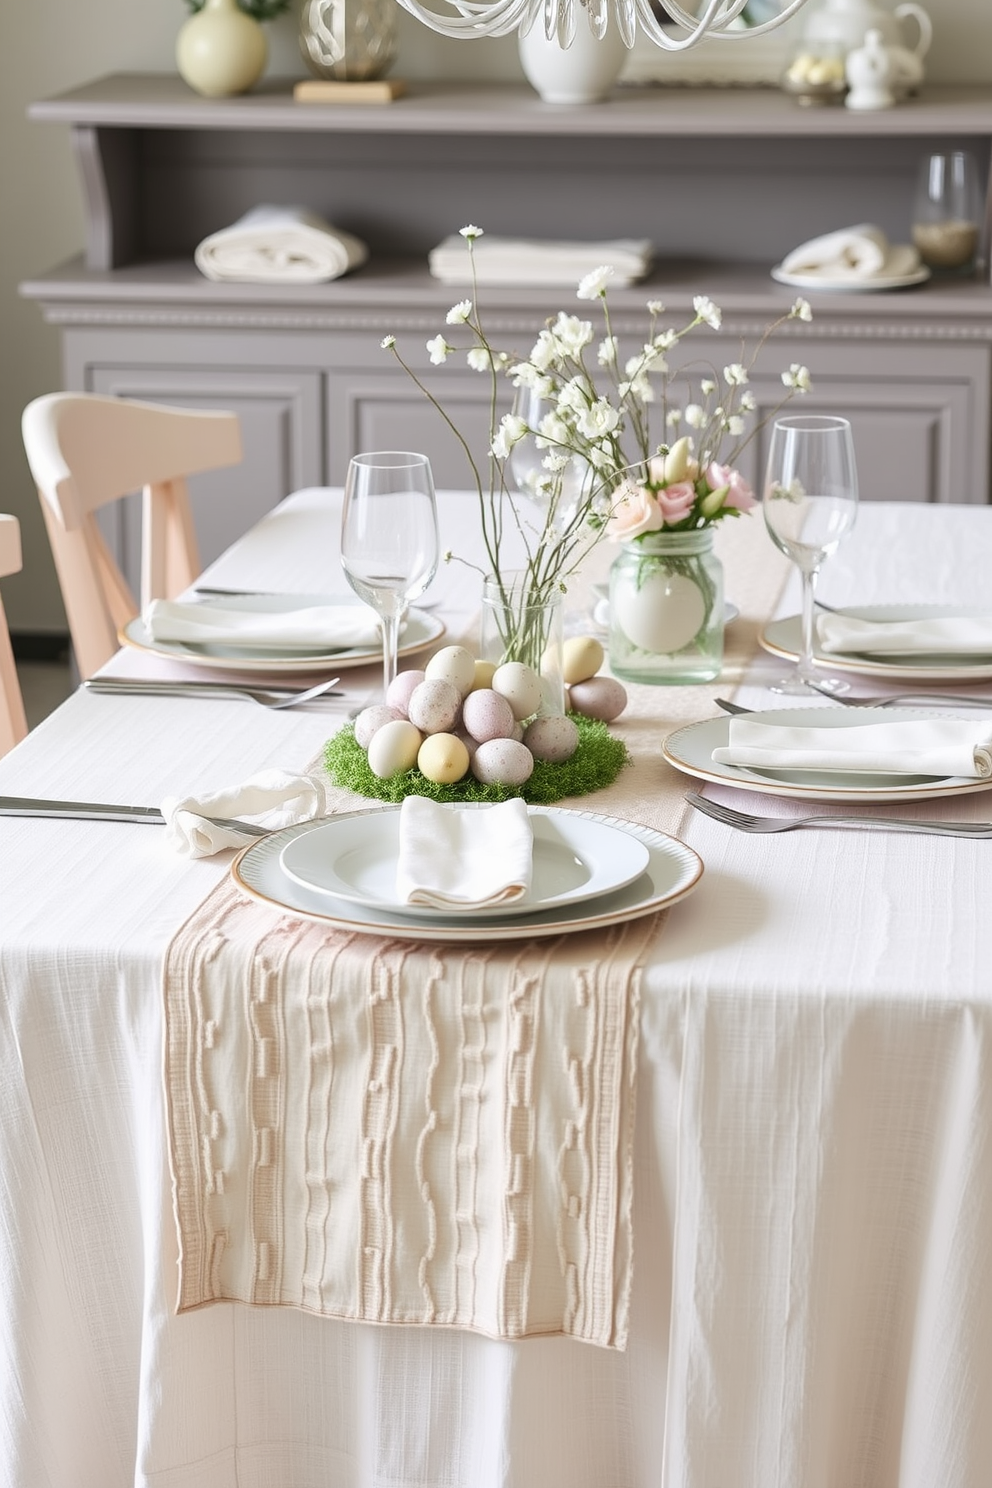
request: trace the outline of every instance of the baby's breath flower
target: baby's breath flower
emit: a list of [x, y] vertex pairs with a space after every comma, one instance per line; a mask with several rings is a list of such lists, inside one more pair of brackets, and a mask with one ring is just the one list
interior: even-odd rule
[[781, 380], [785, 387], [803, 393], [810, 392], [812, 384], [808, 368], [798, 363], [793, 363], [787, 372], [781, 373]]
[[395, 335], [389, 334], [382, 338], [380, 345], [382, 349], [391, 349], [395, 347], [396, 341]]
[[665, 306], [661, 300], [649, 300], [646, 307], [650, 315], [655, 316], [664, 313]]
[[732, 437], [737, 438], [743, 435], [745, 430], [745, 420], [738, 415], [731, 415], [728, 419], [726, 425], [727, 430]]
[[597, 439], [612, 432], [619, 426], [620, 414], [605, 397], [595, 401], [591, 406], [579, 413], [577, 424], [579, 432], [587, 439]]
[[446, 318], [446, 323], [450, 325], [463, 324], [467, 321], [472, 310], [472, 300], [466, 299], [459, 302], [448, 311]]
[[618, 337], [610, 335], [601, 341], [597, 353], [597, 360], [601, 366], [612, 366], [616, 364], [618, 351]]
[[521, 417], [511, 414], [503, 416], [498, 430], [491, 444], [491, 452], [497, 459], [504, 460], [508, 457], [514, 445], [520, 442], [527, 432], [527, 424]]
[[747, 371], [741, 363], [732, 363], [724, 368], [724, 378], [728, 385], [733, 386], [743, 386], [747, 384], [749, 380]]
[[552, 328], [552, 335], [562, 355], [577, 357], [593, 338], [593, 328], [590, 322], [560, 312]]
[[663, 351], [668, 350], [678, 342], [678, 333], [672, 328], [669, 328], [657, 334], [652, 341], [654, 345]]
[[593, 300], [606, 294], [608, 284], [615, 272], [613, 267], [609, 265], [602, 265], [584, 276], [579, 283], [576, 293], [576, 297], [581, 300]]
[[666, 423], [670, 428], [675, 428], [682, 422], [682, 411], [678, 408], [671, 408], [666, 415]]
[[425, 343], [429, 354], [431, 363], [437, 365], [444, 363], [453, 349], [446, 342], [443, 335], [440, 334]]
[[690, 403], [684, 408], [683, 415], [686, 423], [692, 428], [697, 429], [701, 427], [705, 420], [704, 410], [698, 404]]
[[693, 302], [693, 306], [697, 317], [715, 330], [720, 329], [722, 322], [722, 312], [708, 296], [695, 296]]
[[472, 224], [462, 227], [459, 231], [460, 235], [470, 243], [481, 237], [484, 233], [482, 229]]
[[472, 347], [467, 353], [467, 363], [470, 369], [479, 372], [488, 372], [492, 365], [492, 359], [488, 350], [482, 347]]
[[805, 322], [810, 322], [813, 318], [813, 313], [810, 303], [805, 299], [801, 297], [797, 297], [792, 306], [789, 313], [791, 318], [797, 318]]
[[700, 389], [703, 394], [708, 397], [716, 391], [716, 383], [710, 379], [700, 379]]

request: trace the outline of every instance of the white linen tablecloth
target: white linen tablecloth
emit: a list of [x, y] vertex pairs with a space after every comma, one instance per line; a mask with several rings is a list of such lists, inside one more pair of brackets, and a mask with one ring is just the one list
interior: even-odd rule
[[[701, 1488], [973, 1488], [989, 1479], [992, 1456], [992, 1272], [987, 1262], [992, 1223], [992, 916], [992, 843], [840, 832], [752, 838], [692, 815], [684, 831], [707, 865], [700, 889], [670, 913], [645, 977], [635, 1145], [634, 1272], [629, 1349], [622, 1355], [559, 1339], [504, 1344], [444, 1329], [393, 1330], [227, 1304], [176, 1317], [176, 1254], [163, 1120], [161, 958], [174, 931], [226, 869], [224, 860], [187, 861], [170, 852], [159, 827], [0, 818], [0, 1483], [19, 1488]], [[77, 695], [0, 764], [0, 792], [151, 803], [272, 767], [299, 769], [319, 750], [335, 715], [269, 712], [244, 702]], [[830, 602], [983, 602], [992, 509], [867, 505], [821, 583]], [[336, 534], [332, 497], [315, 491], [297, 495], [213, 569], [216, 583], [325, 588]], [[782, 663], [759, 659], [738, 696], [757, 707], [776, 703], [763, 686]], [[981, 794], [908, 810], [983, 819], [992, 799]], [[464, 570], [446, 570], [456, 622], [475, 604]], [[468, 496], [443, 504], [444, 544], [472, 508]], [[376, 687], [373, 671], [346, 676], [356, 694]], [[796, 809], [762, 796], [757, 810]], [[139, 670], [129, 655], [111, 669]], [[794, 586], [780, 612], [796, 611]]]

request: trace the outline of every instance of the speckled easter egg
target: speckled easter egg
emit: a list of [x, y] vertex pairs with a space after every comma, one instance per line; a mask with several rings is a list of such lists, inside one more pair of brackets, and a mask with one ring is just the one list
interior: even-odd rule
[[354, 728], [355, 739], [362, 748], [367, 750], [374, 734], [386, 723], [400, 719], [406, 715], [400, 710], [385, 703], [364, 708], [355, 719]]
[[428, 736], [423, 742], [417, 755], [417, 765], [423, 775], [433, 783], [448, 784], [462, 779], [469, 769], [470, 757], [468, 749], [461, 739], [451, 733], [440, 733]]
[[412, 669], [399, 672], [390, 684], [386, 692], [386, 703], [399, 711], [403, 717], [407, 717], [410, 696], [415, 688], [426, 679], [426, 672], [421, 669]]
[[416, 762], [423, 738], [419, 730], [407, 720], [400, 719], [385, 723], [373, 736], [368, 749], [368, 762], [373, 774], [383, 780], [412, 768]]
[[426, 679], [431, 680], [441, 680], [449, 682], [455, 687], [462, 698], [472, 689], [475, 676], [475, 659], [468, 650], [460, 646], [453, 645], [441, 649], [431, 657], [426, 668]]
[[479, 745], [472, 760], [472, 772], [481, 783], [488, 784], [501, 784], [513, 787], [523, 785], [533, 772], [534, 760], [530, 750], [522, 743], [507, 739], [495, 739]]
[[492, 679], [492, 689], [508, 700], [517, 721], [525, 719], [536, 713], [541, 701], [541, 680], [532, 668], [517, 662], [507, 662], [497, 668]]
[[537, 759], [552, 763], [563, 763], [573, 755], [578, 745], [579, 739], [578, 729], [573, 720], [563, 716], [550, 716], [537, 719], [524, 731], [523, 743]]
[[493, 676], [497, 665], [492, 661], [476, 659], [474, 669], [474, 679], [471, 691], [483, 689], [491, 689]]
[[410, 695], [407, 712], [410, 722], [427, 734], [450, 732], [459, 722], [461, 710], [461, 696], [457, 688], [450, 682], [438, 678], [432, 679], [428, 678], [417, 686]]
[[569, 690], [569, 703], [571, 710], [587, 717], [610, 723], [622, 713], [627, 703], [627, 693], [621, 683], [608, 676], [596, 676], [571, 686]]
[[562, 673], [564, 682], [569, 685], [582, 682], [594, 676], [603, 664], [605, 657], [604, 649], [600, 642], [592, 636], [572, 636], [565, 640], [562, 650]]
[[462, 712], [462, 726], [477, 742], [482, 743], [495, 738], [512, 738], [516, 723], [510, 703], [498, 693], [490, 689], [483, 689], [469, 693], [464, 701]]

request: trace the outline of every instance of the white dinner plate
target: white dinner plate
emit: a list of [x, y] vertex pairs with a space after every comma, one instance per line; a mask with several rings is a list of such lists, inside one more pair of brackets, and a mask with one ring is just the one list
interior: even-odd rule
[[[671, 906], [689, 894], [700, 880], [704, 866], [698, 854], [681, 842], [656, 830], [591, 812], [569, 812], [588, 821], [615, 827], [648, 849], [648, 862], [643, 872], [629, 884], [592, 901], [572, 902], [537, 911], [498, 918], [486, 914], [439, 916], [424, 920], [389, 910], [337, 899], [298, 884], [285, 873], [280, 860], [288, 843], [322, 824], [311, 822], [290, 827], [253, 842], [240, 853], [230, 868], [236, 883], [251, 897], [273, 908], [346, 931], [419, 941], [470, 942], [532, 939], [603, 927], [642, 917]], [[565, 808], [531, 807], [534, 814], [563, 813]], [[368, 819], [380, 812], [372, 807], [348, 815]]]
[[[881, 678], [896, 679], [913, 685], [925, 682], [943, 682], [962, 683], [992, 679], [992, 657], [960, 656], [901, 656], [824, 652], [814, 647], [817, 659], [826, 669]], [[988, 615], [989, 608], [928, 605], [876, 605], [861, 607], [846, 607], [838, 612], [852, 618], [890, 622]], [[768, 622], [760, 638], [762, 647], [773, 654], [794, 660], [799, 657], [801, 646], [801, 618], [797, 615]]]
[[[396, 877], [400, 832], [400, 806], [393, 806], [368, 817], [335, 818], [285, 844], [280, 859], [283, 872], [302, 887], [346, 901], [417, 917], [480, 915], [504, 918], [586, 901], [617, 890], [638, 877], [648, 865], [649, 849], [624, 829], [559, 808], [542, 811], [529, 808], [533, 835], [533, 875], [530, 890], [514, 902], [481, 909], [455, 906], [440, 911], [434, 906], [407, 905], [396, 896]], [[464, 811], [464, 804], [451, 809]]]
[[771, 275], [777, 282], [796, 288], [833, 293], [865, 293], [901, 289], [923, 283], [931, 277], [931, 270], [925, 265], [910, 273], [902, 275], [874, 276], [868, 281], [843, 280], [828, 282], [816, 275], [788, 273], [780, 264], [771, 270]]
[[[936, 798], [992, 789], [992, 780], [953, 776], [944, 777], [864, 774], [831, 771], [783, 770], [769, 771], [715, 762], [712, 758], [713, 749], [728, 746], [730, 718], [724, 715], [678, 729], [664, 741], [663, 754], [667, 761], [683, 773], [702, 780], [777, 796], [826, 801], [875, 803]], [[849, 728], [873, 722], [888, 722], [946, 715], [915, 709], [835, 708], [811, 707], [761, 711], [756, 717], [765, 722], [797, 726]]]
[[[216, 642], [196, 644], [155, 640], [140, 616], [124, 625], [118, 636], [122, 644], [171, 660], [234, 671], [269, 672], [308, 672], [332, 667], [336, 670], [362, 666], [382, 659], [381, 643], [336, 650], [291, 648], [277, 650]], [[211, 607], [253, 613], [284, 613], [313, 605], [362, 604], [355, 596], [259, 594], [218, 598], [209, 601]], [[418, 609], [412, 608], [408, 611], [397, 654], [402, 657], [430, 646], [445, 634], [445, 626], [441, 620]]]

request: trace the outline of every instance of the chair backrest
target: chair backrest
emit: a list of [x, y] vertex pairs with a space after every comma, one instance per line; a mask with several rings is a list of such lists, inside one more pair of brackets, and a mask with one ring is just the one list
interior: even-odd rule
[[142, 489], [143, 496], [141, 607], [154, 598], [171, 598], [197, 578], [200, 564], [185, 478], [192, 474], [236, 464], [243, 458], [238, 416], [229, 412], [193, 411], [91, 394], [56, 393], [37, 398], [23, 411], [22, 434], [29, 465], [39, 490], [79, 672], [86, 679], [118, 649], [117, 633], [140, 609], [100, 531], [93, 514], [108, 503]]
[[[0, 755], [4, 754], [27, 734], [27, 726], [22, 698], [14, 661], [3, 603], [0, 597]], [[19, 571], [22, 563], [19, 523], [14, 516], [0, 514], [0, 578]]]

